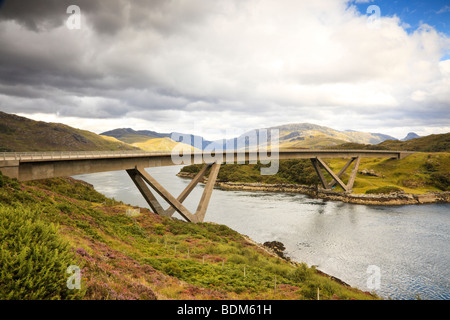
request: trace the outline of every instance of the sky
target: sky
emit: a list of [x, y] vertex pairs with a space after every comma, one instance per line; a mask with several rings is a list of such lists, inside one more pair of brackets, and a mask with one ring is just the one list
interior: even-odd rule
[[[0, 0], [0, 110], [38, 120], [63, 123], [98, 133], [117, 128], [166, 132], [175, 131], [202, 135], [207, 139], [229, 138], [256, 128], [265, 128], [284, 124], [308, 122], [342, 130], [352, 130], [385, 133], [401, 139], [411, 130], [421, 135], [450, 132], [450, 5], [449, 1], [291, 0], [153, 0], [149, 1], [101, 0]], [[76, 5], [80, 10], [79, 21], [75, 11], [67, 10], [70, 5]]]

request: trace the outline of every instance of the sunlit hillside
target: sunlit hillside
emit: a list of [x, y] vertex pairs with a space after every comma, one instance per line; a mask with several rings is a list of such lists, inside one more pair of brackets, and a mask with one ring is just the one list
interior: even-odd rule
[[175, 148], [176, 146], [178, 150], [190, 150], [191, 152], [196, 151], [201, 151], [189, 145], [182, 143], [178, 143], [167, 137], [163, 137], [165, 138], [161, 138], [149, 139], [144, 142], [138, 142], [131, 144], [134, 146], [146, 151], [170, 152]]

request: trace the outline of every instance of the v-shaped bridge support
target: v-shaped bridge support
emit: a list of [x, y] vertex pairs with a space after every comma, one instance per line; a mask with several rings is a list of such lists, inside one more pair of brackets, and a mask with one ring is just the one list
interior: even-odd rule
[[[336, 183], [340, 185], [346, 192], [350, 192], [354, 184], [359, 165], [361, 157], [355, 157], [351, 158], [339, 172], [337, 175], [329, 168], [323, 160], [318, 157], [316, 158], [311, 158], [311, 161], [319, 177], [322, 184], [323, 188], [327, 189], [331, 189]], [[353, 162], [355, 162], [349, 179], [346, 185], [340, 178], [341, 176]], [[333, 179], [330, 183], [328, 183], [322, 171], [321, 172], [321, 167], [325, 169], [329, 173]]]
[[[127, 172], [147, 202], [155, 213], [161, 215], [170, 217], [176, 211], [185, 219], [189, 222], [203, 222], [206, 212], [221, 164], [215, 163], [205, 165], [195, 177], [191, 181], [187, 187], [182, 191], [178, 198], [174, 197], [153, 178], [144, 168], [138, 167], [134, 169], [127, 170]], [[183, 202], [195, 187], [205, 174], [208, 168], [211, 168], [211, 171], [195, 214], [193, 214], [183, 206], [182, 202]], [[167, 210], [164, 210], [147, 185], [147, 184], [163, 198], [163, 199], [171, 205]]]

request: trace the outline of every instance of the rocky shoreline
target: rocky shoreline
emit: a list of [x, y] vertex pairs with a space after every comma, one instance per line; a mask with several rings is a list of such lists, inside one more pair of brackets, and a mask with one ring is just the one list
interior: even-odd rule
[[[450, 192], [432, 192], [424, 194], [416, 194], [401, 192], [396, 192], [388, 194], [361, 194], [349, 193], [327, 190], [313, 186], [290, 184], [273, 184], [251, 183], [245, 183], [225, 182], [217, 181], [216, 186], [225, 190], [255, 191], [278, 192], [289, 192], [305, 194], [315, 198], [328, 200], [341, 201], [346, 203], [372, 205], [398, 205], [421, 204], [444, 203], [450, 203]], [[192, 178], [193, 174], [181, 172], [176, 175], [187, 178]]]

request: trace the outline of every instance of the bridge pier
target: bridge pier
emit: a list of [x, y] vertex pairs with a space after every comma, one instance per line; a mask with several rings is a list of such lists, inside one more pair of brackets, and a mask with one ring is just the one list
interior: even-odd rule
[[[163, 187], [142, 167], [138, 167], [126, 170], [132, 180], [154, 212], [163, 216], [171, 217], [176, 210], [187, 222], [203, 222], [206, 212], [221, 164], [219, 163], [214, 163], [212, 164], [205, 164], [199, 173], [193, 178], [189, 184], [181, 193], [177, 199], [172, 195]], [[182, 203], [204, 176], [208, 168], [212, 168], [197, 209], [194, 215], [188, 209], [184, 207]], [[171, 206], [166, 210], [164, 210], [147, 185], [147, 184], [165, 200]]]
[[[321, 183], [324, 189], [330, 190], [336, 183], [340, 185], [345, 192], [351, 192], [354, 184], [359, 165], [361, 159], [360, 155], [356, 157], [352, 157], [337, 174], [332, 171], [323, 160], [318, 157], [310, 159], [315, 170], [319, 177]], [[343, 174], [353, 162], [355, 162], [348, 181], [346, 185], [340, 178]], [[329, 184], [321, 170], [321, 166], [328, 173], [332, 176], [332, 180]]]

